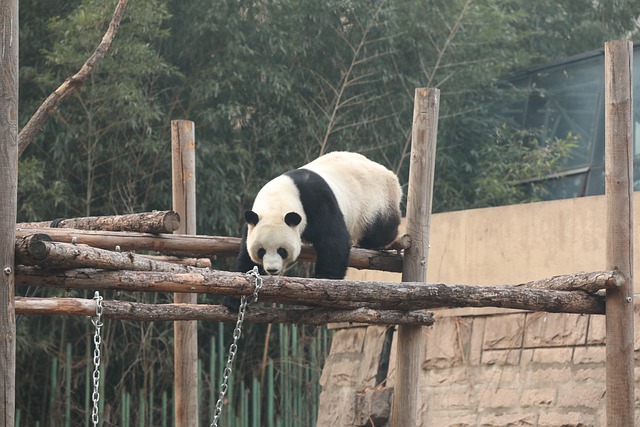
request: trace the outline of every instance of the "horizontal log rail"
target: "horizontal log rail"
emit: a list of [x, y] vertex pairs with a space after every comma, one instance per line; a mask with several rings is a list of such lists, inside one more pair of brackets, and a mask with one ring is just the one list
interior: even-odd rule
[[[328, 323], [341, 322], [376, 324], [416, 324], [427, 326], [434, 324], [433, 312], [413, 311], [374, 310], [367, 308], [360, 308], [352, 310], [339, 310], [324, 308], [312, 308], [302, 307], [280, 308], [257, 306], [250, 306], [245, 315], [244, 320], [253, 323], [286, 323], [319, 325]], [[237, 322], [237, 314], [229, 312], [227, 308], [222, 306], [198, 304], [151, 304], [123, 301], [103, 300], [103, 316], [109, 319], [130, 320], [150, 322], [159, 321], [193, 320], [223, 322]], [[96, 302], [90, 299], [72, 298], [36, 298], [16, 297], [16, 315], [56, 315], [79, 316], [95, 316]]]
[[[170, 234], [157, 234], [129, 232], [97, 231], [51, 228], [16, 228], [16, 238], [24, 238], [33, 234], [45, 234], [57, 242], [83, 244], [96, 248], [114, 250], [117, 246], [123, 251], [153, 251], [168, 255], [199, 258], [204, 257], [215, 257], [228, 258], [237, 256], [240, 248], [241, 239], [234, 237]], [[352, 248], [350, 257], [349, 266], [359, 269], [366, 269], [398, 272], [402, 272], [402, 256], [391, 252]], [[298, 261], [309, 262], [315, 261], [315, 252], [311, 246], [305, 244]]]
[[85, 217], [65, 219], [58, 219], [51, 221], [24, 223], [19, 223], [15, 226], [19, 228], [45, 228], [52, 227], [52, 223], [58, 228], [89, 230], [142, 232], [147, 233], [171, 233], [179, 228], [180, 222], [180, 216], [175, 211], [155, 211], [149, 212], [122, 215]]
[[545, 279], [519, 284], [518, 287], [523, 287], [543, 289], [571, 291], [578, 290], [593, 293], [603, 289], [617, 288], [621, 286], [625, 283], [625, 277], [620, 271], [597, 271], [587, 273], [583, 272], [569, 275], [560, 275]]
[[113, 270], [148, 271], [179, 272], [205, 272], [210, 270], [201, 268], [182, 263], [170, 262], [160, 259], [154, 259], [130, 252], [119, 252], [96, 248], [82, 244], [75, 244], [51, 241], [50, 237], [45, 234], [34, 234], [16, 240], [16, 263], [24, 265], [37, 265], [47, 269], [62, 269], [89, 268]]
[[[367, 308], [404, 311], [451, 307], [497, 307], [538, 311], [592, 314], [605, 314], [605, 301], [602, 295], [578, 291], [553, 290], [537, 288], [543, 281], [531, 282], [522, 286], [484, 286], [413, 283], [399, 283], [311, 279], [288, 277], [265, 277], [260, 295], [261, 301], [300, 305], [313, 305], [323, 307], [347, 309]], [[211, 270], [194, 273], [176, 273], [137, 271], [112, 271], [89, 269], [80, 269], [60, 271], [49, 271], [34, 267], [19, 266], [16, 273], [16, 285], [48, 286], [69, 289], [113, 290], [155, 292], [181, 292], [239, 296], [252, 294], [254, 281], [243, 274]], [[617, 272], [598, 272], [598, 281], [607, 286], [617, 286]], [[564, 281], [570, 284], [589, 272], [564, 276]], [[561, 275], [551, 279], [557, 284]]]

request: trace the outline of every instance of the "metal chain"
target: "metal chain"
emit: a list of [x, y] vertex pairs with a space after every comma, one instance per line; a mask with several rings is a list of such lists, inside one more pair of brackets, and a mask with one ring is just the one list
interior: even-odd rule
[[223, 381], [220, 387], [219, 397], [215, 406], [214, 417], [210, 427], [218, 427], [218, 421], [221, 415], [225, 396], [228, 390], [228, 380], [232, 373], [232, 364], [237, 351], [237, 343], [241, 335], [242, 330], [242, 326], [247, 305], [251, 302], [258, 302], [258, 294], [263, 284], [263, 280], [258, 271], [258, 267], [254, 267], [252, 270], [246, 273], [247, 276], [253, 276], [255, 279], [255, 284], [254, 291], [249, 301], [244, 294], [241, 298], [236, 325], [233, 332], [233, 341], [230, 347], [226, 366], [223, 372]]
[[98, 427], [99, 417], [99, 400], [100, 362], [101, 354], [100, 350], [101, 340], [101, 329], [103, 325], [101, 318], [103, 309], [102, 302], [103, 298], [97, 290], [94, 295], [94, 299], [96, 300], [96, 316], [90, 319], [95, 327], [94, 342], [94, 354], [93, 361], [94, 365], [93, 378], [93, 388], [92, 399], [93, 403], [92, 416], [92, 420], [94, 427]]

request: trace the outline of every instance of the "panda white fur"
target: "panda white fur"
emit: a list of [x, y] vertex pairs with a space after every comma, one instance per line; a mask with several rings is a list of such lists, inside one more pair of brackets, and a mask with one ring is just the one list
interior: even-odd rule
[[322, 156], [302, 167], [285, 173], [268, 182], [257, 194], [252, 209], [245, 211], [246, 229], [242, 241], [241, 251], [236, 261], [235, 271], [247, 271], [259, 264], [267, 274], [278, 275], [283, 273], [287, 266], [299, 257], [302, 240], [313, 244], [317, 255], [314, 278], [344, 279], [348, 264], [350, 248], [354, 244], [364, 248], [381, 248], [391, 243], [396, 238], [400, 221], [400, 206], [402, 191], [396, 175], [384, 167], [359, 154], [348, 152], [333, 152]]

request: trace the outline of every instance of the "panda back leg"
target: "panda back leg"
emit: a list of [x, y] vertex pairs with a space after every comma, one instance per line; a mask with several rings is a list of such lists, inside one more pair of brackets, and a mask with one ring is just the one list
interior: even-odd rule
[[367, 249], [380, 249], [392, 243], [396, 239], [400, 222], [400, 218], [399, 214], [395, 213], [392, 215], [379, 215], [374, 222], [368, 226], [362, 238], [357, 242], [360, 247]]

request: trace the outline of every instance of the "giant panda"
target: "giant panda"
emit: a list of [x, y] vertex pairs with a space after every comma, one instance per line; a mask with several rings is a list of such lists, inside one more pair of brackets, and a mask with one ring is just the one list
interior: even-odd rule
[[[346, 273], [351, 245], [370, 249], [381, 248], [393, 242], [397, 235], [401, 216], [400, 209], [402, 190], [396, 175], [385, 167], [359, 154], [350, 152], [331, 152], [297, 169], [289, 171], [273, 179], [263, 186], [256, 196], [251, 210], [244, 211], [246, 226], [243, 233], [241, 248], [234, 267], [234, 271], [245, 272], [257, 265], [261, 267], [261, 271], [270, 275], [281, 275], [289, 264], [295, 261], [300, 253], [302, 241], [312, 243], [317, 255], [314, 278], [343, 279]], [[230, 306], [227, 298], [225, 305]]]

